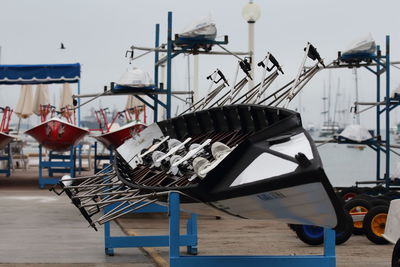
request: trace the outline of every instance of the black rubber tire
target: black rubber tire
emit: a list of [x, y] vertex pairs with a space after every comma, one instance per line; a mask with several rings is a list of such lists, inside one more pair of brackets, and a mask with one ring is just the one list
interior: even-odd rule
[[400, 192], [395, 191], [391, 191], [386, 193], [383, 195], [391, 200], [396, 199], [400, 199]]
[[347, 201], [359, 194], [361, 193], [357, 187], [350, 187], [348, 188], [344, 188], [340, 193], [341, 198], [345, 201]]
[[389, 206], [390, 204], [390, 202], [385, 199], [379, 198], [373, 198], [369, 200], [369, 202], [371, 205], [371, 207], [380, 206], [384, 205]]
[[394, 267], [400, 267], [400, 238], [396, 243], [393, 250], [392, 255], [392, 262], [391, 266]]
[[376, 186], [372, 188], [371, 187], [371, 191], [375, 193], [377, 195], [382, 195], [389, 192], [389, 189], [388, 189], [383, 186], [379, 185], [380, 186]]
[[[388, 211], [389, 207], [385, 205], [381, 205], [383, 206], [376, 206], [370, 209], [364, 218], [363, 225], [364, 232], [367, 238], [372, 242], [379, 245], [388, 244], [389, 242], [384, 238], [374, 233], [372, 227], [373, 222], [375, 218], [378, 214], [388, 214]], [[386, 224], [387, 223], [380, 223], [382, 224], [378, 226], [382, 229], [384, 229]]]
[[345, 219], [346, 221], [345, 226], [343, 230], [336, 233], [336, 245], [339, 245], [345, 243], [351, 236], [353, 232], [353, 221], [352, 216], [348, 213], [346, 211]]
[[369, 200], [373, 198], [372, 196], [362, 193], [363, 194], [360, 194], [354, 197], [353, 199], [361, 199], [369, 201]]
[[299, 227], [299, 225], [297, 224], [288, 224], [288, 226], [292, 231], [296, 231], [297, 227]]
[[[323, 228], [318, 226], [298, 225], [293, 225], [288, 227], [294, 230], [297, 235], [299, 239], [305, 243], [313, 246], [323, 244], [324, 240]], [[336, 246], [344, 243], [351, 237], [353, 228], [353, 221], [351, 215], [345, 212], [345, 225], [344, 230], [336, 232], [335, 240]], [[308, 230], [306, 229], [310, 230], [314, 229], [316, 233], [314, 236], [310, 235]], [[320, 234], [317, 233], [321, 230]]]
[[[344, 208], [348, 213], [353, 209], [357, 207], [360, 207], [365, 209], [368, 210], [371, 208], [371, 204], [367, 200], [363, 199], [351, 199], [353, 200], [349, 200], [344, 206]], [[355, 235], [360, 235], [364, 234], [363, 224], [359, 223], [357, 228], [353, 222], [353, 229], [352, 233]]]

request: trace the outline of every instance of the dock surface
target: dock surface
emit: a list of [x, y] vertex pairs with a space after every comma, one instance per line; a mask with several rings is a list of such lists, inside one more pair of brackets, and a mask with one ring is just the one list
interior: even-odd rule
[[[57, 196], [46, 189], [40, 190], [37, 185], [37, 170], [33, 169], [26, 172], [18, 170], [9, 177], [0, 176], [0, 266], [22, 266], [39, 267], [56, 266], [60, 267], [69, 266], [110, 266], [117, 267], [130, 266], [147, 267], [154, 266], [151, 260], [138, 248], [118, 249], [113, 257], [105, 255], [104, 248], [103, 230], [101, 226], [96, 233], [92, 228], [88, 228], [88, 224], [65, 195]], [[123, 234], [119, 227], [113, 222], [112, 231], [116, 234]]]
[[[47, 190], [39, 190], [37, 184], [37, 169], [25, 171], [18, 170], [9, 177], [0, 176], [0, 267], [28, 267], [105, 266], [121, 267], [130, 266], [168, 266], [168, 248], [143, 248], [115, 249], [115, 256], [111, 257], [104, 254], [103, 228], [99, 226], [99, 233], [89, 228], [87, 223], [65, 195], [57, 196]], [[295, 233], [288, 228], [286, 224], [274, 221], [264, 221], [237, 219], [201, 205], [198, 217], [199, 245], [199, 255], [295, 255], [322, 254], [323, 247], [306, 245], [296, 237]], [[346, 243], [336, 247], [337, 267], [385, 267], [390, 266], [393, 245], [375, 245], [364, 236], [353, 236]], [[112, 235], [152, 235], [167, 234], [168, 228], [168, 218], [166, 214], [130, 214], [112, 224]], [[184, 213], [181, 224], [182, 234], [184, 231], [185, 219], [189, 215]], [[185, 248], [180, 248], [184, 255]]]

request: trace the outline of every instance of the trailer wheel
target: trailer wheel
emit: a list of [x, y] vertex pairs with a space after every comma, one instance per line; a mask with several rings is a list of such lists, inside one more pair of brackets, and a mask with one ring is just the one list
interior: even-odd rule
[[347, 201], [353, 198], [359, 194], [360, 192], [358, 188], [356, 187], [350, 187], [348, 188], [344, 188], [340, 193], [341, 198], [345, 201]]
[[377, 206], [370, 209], [366, 215], [363, 222], [363, 227], [366, 237], [371, 241], [376, 244], [385, 244], [390, 243], [386, 239], [382, 237], [383, 232], [384, 233], [387, 217], [389, 207], [385, 205]]
[[393, 250], [392, 257], [392, 265], [390, 266], [395, 267], [400, 267], [400, 238], [396, 243]]
[[[308, 225], [294, 225], [293, 229], [296, 233], [299, 239], [305, 243], [311, 245], [321, 245], [324, 241], [324, 229], [323, 227]], [[345, 224], [345, 228], [341, 231], [336, 231], [335, 240], [336, 246], [344, 243], [352, 236], [353, 222], [352, 217], [346, 212]]]
[[344, 228], [343, 231], [336, 232], [336, 245], [339, 245], [345, 243], [351, 236], [353, 232], [353, 221], [352, 216], [348, 213], [344, 213], [346, 214], [345, 217], [346, 223]]
[[[357, 213], [367, 213], [368, 211], [371, 207], [371, 205], [367, 200], [363, 199], [353, 199], [349, 201], [344, 205], [344, 209], [351, 215], [355, 217]], [[363, 221], [361, 220], [355, 220], [353, 217], [353, 234], [357, 235], [361, 235], [364, 234], [363, 225]]]
[[322, 227], [309, 225], [300, 225], [297, 227], [295, 227], [295, 231], [299, 239], [305, 243], [313, 246], [322, 244], [324, 240], [324, 232]]
[[379, 206], [389, 206], [390, 204], [390, 202], [384, 199], [380, 198], [372, 198], [369, 202], [372, 207]]

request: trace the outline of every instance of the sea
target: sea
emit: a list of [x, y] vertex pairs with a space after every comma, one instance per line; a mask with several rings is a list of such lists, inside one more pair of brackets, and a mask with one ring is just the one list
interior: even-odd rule
[[[339, 144], [329, 143], [318, 147], [318, 148], [324, 169], [332, 185], [336, 187], [349, 186], [355, 185], [356, 181], [372, 181], [376, 180], [377, 174], [376, 172], [377, 168], [377, 154], [374, 150], [367, 146], [366, 145], [363, 149], [351, 147], [345, 144]], [[390, 175], [392, 177], [400, 177], [400, 157], [391, 152], [390, 159], [391, 170]], [[381, 170], [380, 177], [383, 178], [385, 167], [385, 154], [381, 152]], [[392, 136], [392, 144], [397, 144], [394, 140], [394, 136]]]

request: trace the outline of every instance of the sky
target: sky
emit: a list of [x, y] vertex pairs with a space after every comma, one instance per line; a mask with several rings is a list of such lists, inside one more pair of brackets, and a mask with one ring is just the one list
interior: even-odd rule
[[[0, 27], [1, 64], [49, 64], [78, 62], [82, 64], [81, 92], [85, 94], [102, 92], [104, 86], [118, 80], [128, 67], [139, 67], [153, 75], [153, 54], [148, 55], [130, 64], [124, 53], [132, 45], [154, 47], [155, 24], [160, 22], [162, 43], [166, 41], [167, 11], [173, 11], [173, 33], [179, 33], [195, 19], [211, 14], [216, 22], [219, 39], [224, 35], [229, 35], [229, 44], [225, 47], [232, 51], [247, 51], [247, 24], [241, 14], [242, 8], [249, 1], [207, 0], [200, 1], [154, 0], [139, 1], [117, 0], [112, 1], [100, 0], [1, 0]], [[261, 16], [255, 25], [255, 57], [257, 62], [261, 60], [269, 50], [283, 66], [285, 74], [279, 77], [269, 90], [277, 89], [295, 77], [303, 56], [303, 49], [307, 42], [311, 42], [318, 50], [327, 64], [337, 57], [337, 52], [347, 47], [353, 40], [370, 33], [384, 51], [386, 34], [391, 36], [391, 61], [400, 61], [400, 24], [398, 13], [400, 2], [395, 0], [387, 1], [357, 0], [353, 1], [339, 0], [305, 0], [301, 1], [277, 0], [254, 1], [261, 7]], [[291, 103], [290, 107], [301, 111], [304, 124], [322, 125], [323, 119], [321, 113], [323, 106], [322, 96], [325, 88], [331, 87], [331, 107], [336, 106], [337, 110], [346, 110], [346, 116], [343, 120], [353, 121], [353, 116], [348, 112], [354, 99], [355, 83], [353, 71], [349, 69], [336, 69], [331, 71], [325, 70], [318, 73], [304, 89], [301, 95], [301, 109], [298, 98]], [[219, 56], [201, 55], [199, 59], [200, 95], [204, 95], [209, 85], [205, 77], [217, 68], [221, 69], [229, 79], [233, 79], [237, 60], [231, 56]], [[180, 55], [173, 60], [172, 72], [172, 89], [179, 91], [188, 89], [188, 77], [193, 77], [193, 57]], [[358, 69], [359, 101], [375, 101], [376, 88], [375, 84], [376, 78], [365, 69]], [[87, 115], [92, 107], [108, 107], [124, 110], [126, 97], [119, 96], [101, 98], [82, 108], [82, 113]], [[19, 86], [0, 86], [0, 106], [10, 105], [16, 107], [19, 91]], [[361, 114], [361, 124], [370, 128], [374, 128], [375, 114], [372, 110]], [[391, 68], [391, 88], [395, 89], [399, 84], [399, 69]], [[53, 101], [58, 102], [60, 84], [50, 86]], [[172, 115], [183, 110], [183, 106], [178, 100], [173, 99]], [[392, 116], [392, 125], [400, 121], [400, 116], [396, 110]], [[58, 49], [62, 41], [65, 46], [65, 50]], [[341, 96], [336, 98], [338, 87]], [[256, 80], [261, 76], [256, 70]], [[382, 81], [382, 92], [385, 85]], [[141, 54], [138, 50], [135, 55]], [[188, 60], [190, 68], [188, 72]]]

